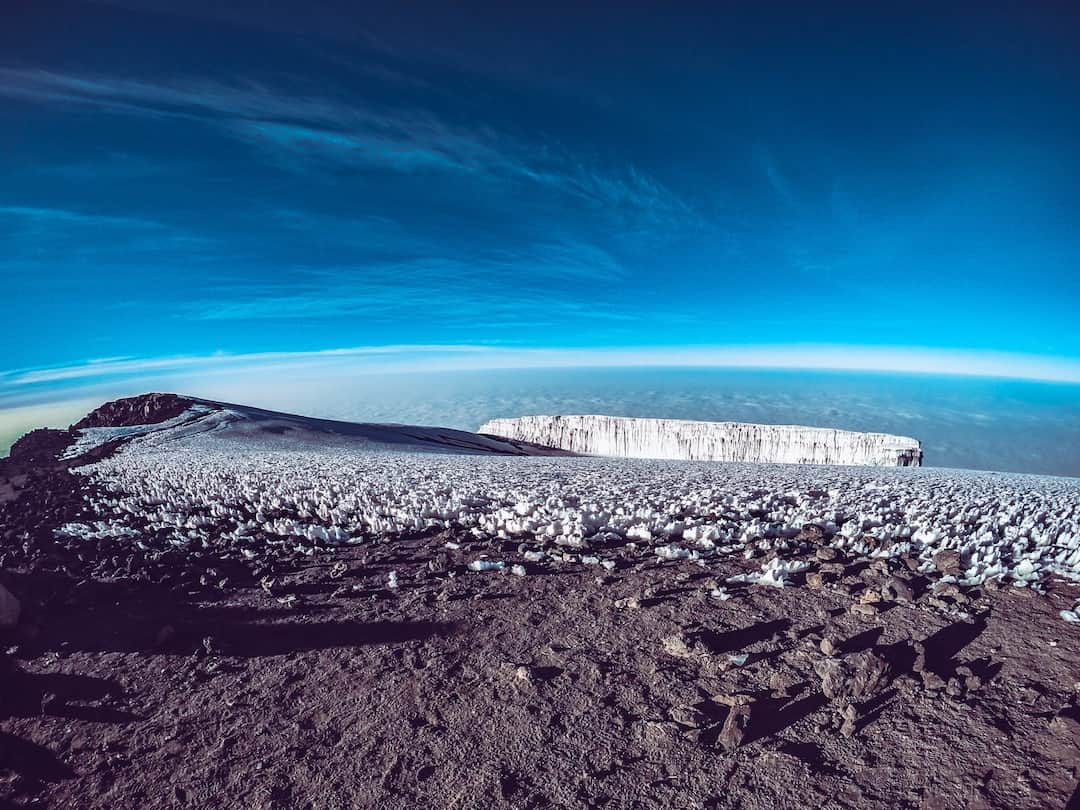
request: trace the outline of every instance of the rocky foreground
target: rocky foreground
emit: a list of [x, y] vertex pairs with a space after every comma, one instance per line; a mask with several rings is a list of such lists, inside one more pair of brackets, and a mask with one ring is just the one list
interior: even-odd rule
[[[1067, 807], [1080, 801], [1080, 623], [1063, 620], [1080, 596], [1077, 586], [1047, 572], [1030, 584], [1021, 558], [1006, 575], [967, 585], [971, 554], [947, 547], [926, 558], [916, 548], [882, 556], [882, 545], [860, 537], [838, 544], [830, 527], [810, 523], [766, 542], [747, 540], [747, 554], [701, 556], [701, 543], [604, 539], [588, 549], [436, 526], [334, 545], [320, 536], [283, 536], [261, 528], [262, 542], [216, 544], [215, 524], [193, 545], [175, 544], [179, 527], [130, 514], [104, 477], [84, 473], [86, 463], [112, 464], [129, 439], [108, 440], [73, 458], [62, 458], [84, 429], [178, 419], [190, 405], [169, 400], [126, 402], [77, 431], [35, 432], [0, 466], [0, 632], [7, 638], [0, 666], [0, 800], [13, 806], [102, 807], [806, 807]], [[125, 518], [87, 536], [62, 529], [102, 523], [102, 504], [115, 502]]]

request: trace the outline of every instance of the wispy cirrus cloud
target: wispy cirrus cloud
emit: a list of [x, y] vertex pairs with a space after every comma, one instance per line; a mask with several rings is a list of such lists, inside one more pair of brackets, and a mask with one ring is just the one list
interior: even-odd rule
[[285, 361], [304, 364], [322, 360], [335, 362], [351, 358], [412, 357], [447, 355], [463, 355], [500, 352], [500, 347], [481, 344], [390, 344], [292, 352], [217, 353], [208, 355], [174, 356], [155, 358], [124, 357], [91, 359], [81, 363], [41, 368], [15, 369], [0, 372], [0, 388], [41, 385], [96, 378], [125, 377], [183, 371], [189, 369], [223, 369], [280, 363]]
[[456, 125], [425, 109], [377, 105], [362, 100], [284, 90], [253, 81], [222, 82], [196, 78], [147, 81], [117, 77], [9, 67], [0, 69], [0, 94], [30, 102], [83, 106], [116, 114], [156, 118], [181, 118], [205, 124], [282, 160], [300, 159], [409, 173], [434, 172], [470, 175], [498, 181], [529, 184], [614, 210], [633, 211], [649, 219], [687, 227], [699, 225], [697, 214], [680, 196], [631, 165], [616, 169], [599, 167], [582, 162], [555, 143], [522, 138], [484, 124]]
[[769, 149], [761, 143], [754, 144], [752, 151], [754, 159], [760, 167], [770, 188], [788, 209], [796, 210], [801, 207], [795, 190]]
[[203, 321], [317, 318], [359, 316], [371, 319], [416, 318], [428, 323], [486, 326], [515, 324], [552, 325], [584, 317], [596, 322], [628, 320], [632, 317], [609, 301], [601, 308], [589, 301], [565, 296], [566, 285], [597, 290], [616, 287], [629, 275], [621, 263], [609, 253], [589, 243], [571, 240], [510, 248], [483, 250], [471, 255], [430, 245], [430, 254], [350, 266], [292, 267], [287, 279], [229, 282], [226, 289], [210, 284], [205, 298], [183, 305], [184, 316]]
[[8, 217], [16, 220], [25, 225], [44, 227], [58, 226], [115, 227], [155, 230], [164, 229], [164, 225], [151, 219], [123, 216], [117, 216], [88, 213], [62, 208], [26, 206], [9, 206], [0, 206], [0, 217]]
[[138, 256], [152, 256], [158, 261], [167, 251], [190, 262], [214, 243], [212, 239], [152, 218], [98, 213], [56, 207], [0, 205], [0, 234], [6, 238], [5, 252], [0, 256], [0, 267], [10, 271], [32, 272], [45, 262], [53, 266], [51, 272], [56, 272], [55, 265], [78, 265], [121, 257], [129, 261]]
[[446, 293], [438, 289], [419, 290], [409, 287], [390, 289], [376, 285], [353, 285], [346, 289], [304, 292], [287, 295], [270, 295], [251, 300], [215, 301], [196, 302], [185, 308], [190, 318], [196, 321], [297, 320], [357, 316], [376, 322], [423, 320], [428, 326], [497, 329], [529, 327], [536, 328], [556, 328], [570, 322], [608, 323], [640, 321], [639, 317], [627, 312], [596, 310], [588, 304], [548, 296], [539, 300], [534, 297], [508, 297], [506, 293], [469, 291], [456, 295], [452, 309], [445, 308]]

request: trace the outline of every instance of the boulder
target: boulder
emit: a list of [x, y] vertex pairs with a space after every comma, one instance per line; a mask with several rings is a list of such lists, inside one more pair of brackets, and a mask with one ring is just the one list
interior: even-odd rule
[[833, 699], [839, 698], [856, 701], [866, 700], [881, 690], [888, 682], [891, 673], [888, 661], [871, 651], [865, 651], [850, 655], [843, 659], [829, 658], [816, 663], [815, 670], [821, 679], [821, 688], [826, 697]]
[[951, 549], [940, 551], [933, 555], [932, 560], [933, 564], [939, 573], [943, 575], [949, 575], [956, 576], [961, 573], [962, 559], [960, 551]]

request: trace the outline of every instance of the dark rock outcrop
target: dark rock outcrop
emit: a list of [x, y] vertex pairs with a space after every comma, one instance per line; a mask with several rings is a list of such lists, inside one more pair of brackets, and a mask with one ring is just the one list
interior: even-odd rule
[[194, 400], [167, 393], [150, 393], [132, 397], [119, 399], [106, 403], [93, 411], [72, 426], [73, 430], [97, 427], [121, 427], [160, 423], [179, 416], [189, 407], [194, 404]]
[[24, 464], [48, 463], [56, 460], [60, 453], [67, 448], [76, 437], [74, 430], [62, 430], [47, 428], [39, 428], [24, 435], [13, 444], [9, 452], [9, 461]]

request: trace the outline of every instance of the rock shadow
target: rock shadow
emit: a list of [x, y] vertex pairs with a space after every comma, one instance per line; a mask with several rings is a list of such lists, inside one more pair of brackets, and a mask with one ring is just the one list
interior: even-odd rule
[[828, 700], [822, 693], [816, 693], [794, 701], [784, 698], [761, 697], [752, 704], [750, 720], [743, 743], [744, 744], [775, 735], [787, 728], [799, 722], [828, 704]]
[[[19, 793], [30, 794], [37, 793], [43, 786], [75, 777], [76, 773], [66, 764], [47, 748], [0, 730], [0, 772], [11, 771], [18, 775], [24, 783], [19, 786]], [[14, 802], [6, 806], [0, 798], [0, 807], [7, 806], [15, 807]]]
[[876, 647], [877, 643], [884, 631], [884, 628], [879, 626], [866, 630], [847, 639], [839, 644], [838, 649], [840, 653], [846, 654], [864, 651]]
[[855, 726], [855, 734], [859, 733], [878, 719], [885, 710], [894, 703], [898, 694], [896, 689], [888, 689], [859, 705], [860, 716]]
[[122, 699], [125, 691], [115, 682], [107, 679], [75, 674], [47, 673], [41, 674], [16, 671], [7, 676], [2, 708], [6, 714], [25, 717], [45, 715], [92, 722], [119, 723], [140, 719], [139, 715], [108, 705], [93, 705], [101, 702]]
[[697, 640], [712, 654], [723, 654], [743, 649], [756, 643], [772, 639], [789, 629], [791, 625], [790, 620], [783, 619], [759, 622], [750, 626], [721, 632], [710, 630], [701, 630], [696, 633]]
[[423, 621], [385, 621], [367, 622], [344, 621], [340, 622], [305, 622], [238, 625], [214, 629], [213, 636], [215, 651], [222, 656], [261, 657], [336, 648], [352, 648], [377, 644], [392, 644], [450, 635], [456, 630], [454, 624]]
[[[956, 656], [976, 639], [986, 629], [987, 623], [985, 617], [980, 617], [973, 622], [959, 621], [940, 629], [923, 640], [926, 668], [945, 679], [953, 675], [961, 662], [956, 660]], [[985, 670], [992, 669], [988, 662]]]
[[820, 745], [807, 741], [786, 742], [779, 745], [778, 749], [782, 752], [797, 758], [807, 765], [813, 772], [833, 775], [841, 773], [833, 761], [827, 759]]
[[26, 641], [19, 655], [50, 649], [89, 652], [157, 652], [165, 654], [189, 654], [200, 649], [202, 638], [212, 637], [217, 654], [253, 657], [344, 647], [399, 643], [454, 633], [454, 625], [425, 621], [390, 621], [318, 620], [321, 614], [333, 610], [333, 606], [319, 604], [283, 606], [266, 597], [270, 605], [221, 604], [193, 600], [175, 592], [149, 586], [141, 587], [125, 583], [91, 582], [70, 591], [61, 604], [54, 604], [37, 637]]

